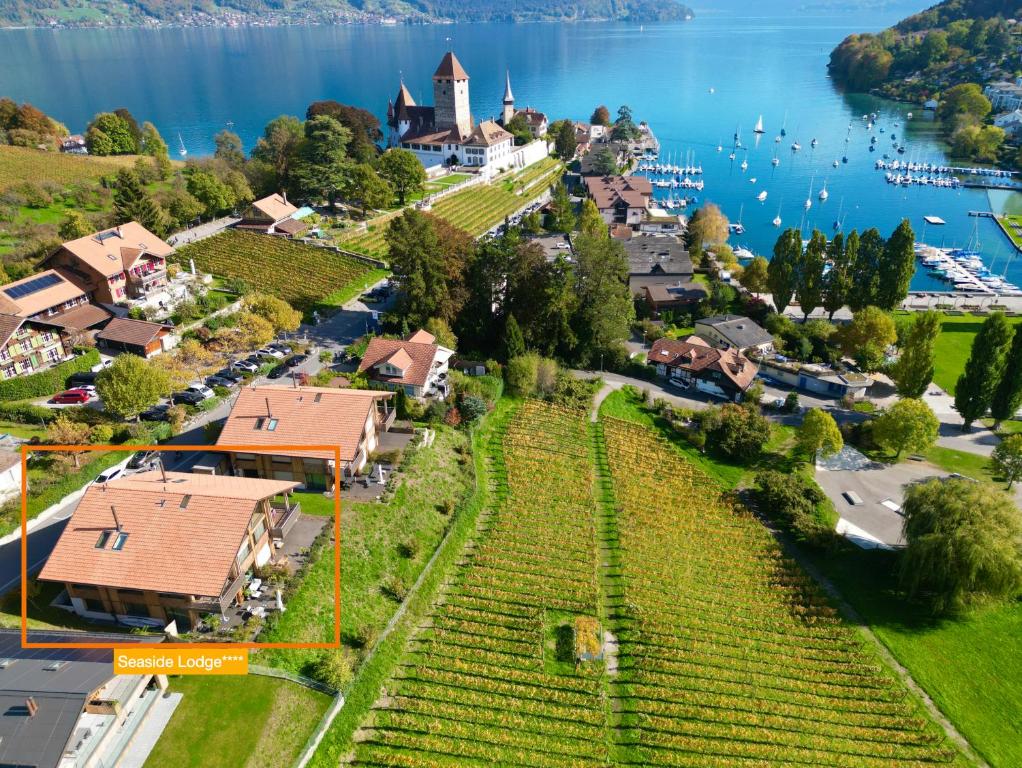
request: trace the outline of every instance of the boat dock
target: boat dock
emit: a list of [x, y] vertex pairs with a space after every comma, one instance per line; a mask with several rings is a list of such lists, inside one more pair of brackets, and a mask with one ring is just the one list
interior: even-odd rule
[[[1008, 222], [1003, 218], [990, 211], [968, 211], [969, 217], [988, 218], [993, 219], [996, 223], [1016, 252], [1022, 253], [1022, 246], [1019, 241], [1022, 240], [1022, 226]], [[1014, 236], [1008, 228], [1010, 225], [1015, 231]]]

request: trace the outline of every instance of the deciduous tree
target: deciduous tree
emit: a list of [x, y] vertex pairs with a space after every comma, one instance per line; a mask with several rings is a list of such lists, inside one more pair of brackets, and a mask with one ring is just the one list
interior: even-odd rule
[[986, 414], [1003, 373], [1007, 354], [1012, 342], [1013, 331], [1002, 313], [996, 312], [986, 319], [973, 341], [969, 358], [964, 371], [957, 380], [954, 400], [955, 406], [963, 420], [962, 431], [969, 431], [973, 422]]
[[876, 306], [876, 299], [879, 291], [880, 265], [883, 255], [884, 241], [877, 228], [870, 228], [862, 233], [859, 239], [854, 260], [851, 262], [852, 274], [851, 278], [852, 282], [848, 297], [848, 303], [853, 312], [869, 306]]
[[907, 219], [904, 219], [885, 242], [880, 262], [875, 305], [890, 312], [898, 307], [907, 296], [910, 282], [915, 270], [914, 233]]
[[769, 281], [768, 266], [769, 263], [765, 257], [760, 256], [756, 256], [746, 267], [739, 278], [739, 282], [745, 289], [754, 294], [765, 292], [768, 288]]
[[1004, 438], [994, 449], [991, 456], [991, 464], [995, 471], [1007, 481], [1007, 490], [1011, 490], [1014, 482], [1022, 478], [1022, 434], [1014, 434]]
[[218, 132], [214, 137], [215, 148], [214, 157], [233, 168], [239, 169], [243, 167], [245, 162], [245, 155], [242, 142], [238, 134], [225, 129]]
[[389, 182], [397, 193], [399, 204], [404, 206], [407, 194], [411, 194], [421, 190], [426, 180], [426, 174], [421, 162], [411, 151], [397, 147], [388, 149], [379, 159], [378, 164], [380, 175]]
[[282, 115], [268, 122], [264, 130], [263, 136], [259, 138], [252, 152], [253, 158], [265, 162], [272, 170], [275, 177], [273, 186], [278, 189], [289, 189], [291, 184], [291, 174], [299, 146], [305, 136], [302, 124], [295, 116]]
[[767, 286], [771, 293], [773, 302], [777, 312], [782, 314], [794, 297], [798, 282], [797, 268], [801, 258], [802, 247], [800, 231], [791, 227], [780, 235], [774, 246], [773, 257], [768, 264]]
[[59, 230], [59, 235], [62, 241], [68, 241], [83, 237], [91, 233], [93, 229], [82, 213], [72, 210], [67, 215], [61, 224]]
[[370, 164], [360, 164], [353, 167], [347, 177], [343, 192], [346, 199], [350, 202], [360, 206], [362, 219], [366, 218], [369, 208], [383, 208], [390, 203], [393, 197], [394, 191], [390, 184], [380, 176]]
[[915, 313], [901, 344], [899, 359], [891, 369], [890, 374], [895, 383], [900, 396], [910, 398], [920, 398], [924, 394], [933, 378], [935, 367], [934, 344], [941, 328], [941, 322], [939, 313], [931, 312]]
[[346, 190], [352, 181], [352, 164], [346, 152], [351, 138], [350, 132], [333, 118], [321, 114], [305, 122], [303, 129], [303, 137], [293, 150], [294, 156], [290, 182], [284, 186], [314, 201], [325, 197], [332, 208], [339, 193]]
[[1003, 371], [991, 398], [990, 411], [995, 422], [994, 427], [995, 431], [999, 428], [1002, 421], [1014, 418], [1017, 411], [1022, 404], [1022, 333], [1015, 325], [1011, 345], [1006, 354]]
[[[61, 414], [47, 426], [47, 442], [53, 445], [64, 445], [71, 446], [84, 445], [90, 443], [90, 429], [88, 424], [74, 421], [65, 414]], [[80, 466], [80, 459], [81, 451], [60, 452], [61, 456], [71, 459], [76, 468]]]
[[605, 105], [600, 105], [595, 108], [590, 119], [590, 123], [594, 125], [606, 126], [610, 126], [610, 114], [608, 109]]
[[936, 442], [939, 432], [940, 422], [926, 403], [919, 399], [907, 398], [898, 401], [881, 413], [873, 422], [873, 438], [882, 448], [895, 451], [895, 459], [899, 458], [902, 452], [923, 453]]
[[856, 361], [863, 370], [871, 372], [879, 369], [884, 361], [887, 348], [895, 342], [897, 337], [896, 327], [890, 315], [876, 307], [870, 306], [854, 313], [851, 322], [841, 328], [837, 334], [842, 352]]
[[112, 364], [97, 375], [96, 382], [97, 391], [107, 411], [126, 419], [136, 418], [140, 413], [156, 403], [160, 398], [170, 394], [170, 382], [165, 372], [157, 368], [141, 357], [131, 354], [122, 354], [115, 358]]
[[806, 413], [796, 435], [797, 443], [801, 451], [814, 460], [818, 452], [825, 456], [836, 454], [843, 446], [843, 440], [840, 430], [832, 416], [828, 413], [818, 408], [813, 408]]
[[245, 296], [244, 305], [247, 310], [268, 321], [276, 332], [295, 332], [299, 326], [301, 321], [301, 313], [282, 299], [263, 293], [253, 293]]
[[594, 201], [588, 198], [582, 202], [581, 212], [578, 223], [580, 232], [585, 235], [593, 237], [609, 237], [609, 228], [599, 211]]
[[822, 299], [824, 280], [824, 271], [827, 242], [826, 238], [819, 230], [814, 230], [806, 247], [802, 252], [796, 268], [796, 281], [795, 294], [805, 319], [819, 304]]

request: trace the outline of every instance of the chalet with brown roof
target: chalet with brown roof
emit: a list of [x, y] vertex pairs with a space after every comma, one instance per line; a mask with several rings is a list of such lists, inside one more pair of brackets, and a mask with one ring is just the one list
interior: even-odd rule
[[738, 402], [752, 383], [758, 371], [758, 367], [742, 353], [735, 348], [717, 349], [698, 336], [693, 335], [682, 339], [663, 338], [656, 341], [647, 356], [647, 363], [655, 367], [658, 376], [668, 379], [670, 383], [683, 388], [691, 388], [710, 395]]
[[61, 270], [82, 286], [90, 299], [100, 303], [119, 303], [131, 298], [140, 298], [167, 286], [166, 258], [175, 251], [171, 246], [136, 222], [129, 222], [113, 228], [94, 233], [65, 243], [45, 261], [46, 265]]
[[652, 196], [652, 187], [649, 180], [639, 176], [585, 176], [584, 180], [588, 195], [594, 202], [602, 217], [608, 225], [620, 224], [637, 225], [646, 217]]
[[275, 193], [251, 203], [242, 215], [242, 220], [237, 224], [237, 228], [268, 234], [275, 234], [289, 236], [296, 236], [308, 229], [308, 224], [292, 217], [300, 210], [288, 201], [285, 195]]
[[366, 373], [373, 384], [389, 389], [403, 388], [409, 396], [420, 398], [434, 396], [442, 399], [446, 396], [449, 361], [454, 351], [438, 345], [433, 336], [420, 328], [405, 340], [374, 338], [370, 341], [358, 369]]
[[70, 347], [66, 345], [60, 329], [46, 322], [4, 314], [0, 314], [0, 378], [5, 379], [36, 372], [67, 359], [71, 352]]
[[172, 347], [175, 340], [170, 327], [161, 324], [128, 318], [114, 318], [95, 336], [99, 345], [112, 350], [132, 353], [147, 358], [157, 355]]
[[292, 481], [155, 471], [140, 473], [87, 488], [40, 573], [40, 580], [64, 584], [73, 611], [85, 618], [162, 627], [176, 620], [178, 632], [193, 629], [204, 615], [225, 612], [242, 598], [248, 571], [275, 560], [273, 541], [283, 538], [302, 512], [289, 493], [299, 484]]
[[[265, 446], [265, 449], [230, 453], [230, 463], [234, 473], [247, 477], [260, 477], [294, 481], [309, 489], [321, 490], [333, 487], [336, 470], [340, 469], [342, 478], [351, 477], [365, 466], [369, 456], [377, 447], [380, 434], [393, 424], [395, 413], [390, 404], [392, 393], [375, 390], [338, 389], [319, 387], [268, 386], [243, 388], [239, 393], [217, 441], [218, 445]], [[341, 466], [335, 467], [334, 450], [298, 450], [275, 448], [283, 445], [339, 446]]]

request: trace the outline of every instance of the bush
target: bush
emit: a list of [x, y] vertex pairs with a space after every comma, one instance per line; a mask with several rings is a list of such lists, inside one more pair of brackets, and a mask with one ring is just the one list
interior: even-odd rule
[[786, 473], [770, 470], [756, 474], [753, 494], [761, 511], [771, 519], [785, 526], [803, 540], [815, 544], [825, 543], [832, 535], [831, 528], [818, 511], [827, 501], [826, 496], [815, 482], [800, 473]]
[[223, 428], [223, 422], [214, 421], [206, 423], [203, 427], [204, 438], [211, 444], [216, 442]]
[[91, 428], [89, 438], [91, 443], [98, 445], [108, 445], [113, 441], [114, 430], [112, 426], [108, 424], [99, 424]]
[[89, 371], [100, 362], [99, 352], [93, 349], [83, 354], [45, 370], [32, 374], [0, 381], [0, 401], [22, 400], [52, 395], [66, 388], [68, 379], [72, 374]]
[[483, 417], [487, 411], [487, 403], [481, 398], [473, 395], [469, 395], [462, 398], [460, 409], [462, 421], [469, 424]]
[[408, 536], [397, 547], [398, 552], [401, 557], [407, 559], [412, 559], [419, 553], [419, 541], [413, 536]]
[[382, 592], [396, 602], [400, 603], [404, 600], [408, 593], [409, 588], [406, 581], [400, 576], [395, 574], [386, 579], [381, 588]]
[[540, 359], [538, 355], [531, 353], [516, 357], [507, 362], [504, 373], [505, 380], [509, 393], [514, 396], [527, 397], [536, 391], [538, 368]]
[[436, 400], [429, 403], [425, 410], [423, 417], [428, 423], [435, 424], [441, 423], [446, 419], [449, 407], [445, 402]]
[[798, 411], [800, 406], [799, 397], [796, 391], [789, 392], [784, 401], [783, 411], [787, 413], [794, 413]]
[[307, 669], [309, 676], [337, 690], [342, 690], [353, 678], [353, 666], [346, 656], [342, 652], [326, 650], [321, 652], [314, 662]]
[[48, 423], [54, 420], [60, 411], [24, 402], [0, 402], [0, 418], [17, 423], [33, 424]]
[[733, 404], [724, 404], [710, 424], [703, 423], [710, 444], [713, 449], [730, 459], [742, 462], [749, 462], [757, 457], [770, 436], [770, 422], [756, 411]]

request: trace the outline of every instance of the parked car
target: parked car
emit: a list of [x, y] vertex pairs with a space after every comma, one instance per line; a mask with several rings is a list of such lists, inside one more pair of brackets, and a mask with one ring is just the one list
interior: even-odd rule
[[246, 371], [252, 373], [256, 373], [259, 369], [259, 365], [247, 359], [238, 360], [232, 363], [232, 367], [238, 370]]
[[237, 382], [215, 374], [207, 377], [204, 381], [205, 385], [211, 388], [220, 387], [228, 388]]
[[242, 375], [236, 371], [229, 368], [224, 368], [214, 374], [217, 377], [231, 382], [235, 384], [241, 383], [244, 379], [243, 375]]
[[57, 394], [49, 402], [57, 404], [83, 404], [91, 400], [92, 394], [83, 389], [76, 388]]
[[256, 354], [262, 357], [267, 357], [275, 359], [282, 359], [285, 357], [285, 353], [279, 349], [271, 346], [268, 346], [261, 349], [257, 350]]
[[185, 391], [199, 395], [203, 400], [215, 397], [215, 392], [209, 387], [203, 384], [193, 383], [187, 387]]
[[268, 348], [278, 350], [286, 356], [292, 354], [293, 350], [290, 346], [284, 343], [280, 342], [275, 342], [268, 345]]
[[281, 363], [272, 368], [267, 374], [267, 378], [272, 379], [278, 379], [288, 373], [288, 365]]
[[96, 381], [97, 373], [89, 371], [90, 372], [80, 372], [72, 374], [69, 378], [69, 383], [71, 387], [78, 387], [84, 385], [94, 385]]
[[123, 473], [123, 468], [119, 467], [112, 467], [99, 474], [92, 484], [100, 484], [108, 482], [122, 475]]
[[140, 419], [144, 421], [167, 421], [170, 408], [170, 404], [159, 404], [153, 406], [140, 414]]
[[177, 405], [190, 405], [197, 406], [206, 399], [203, 395], [197, 392], [189, 391], [180, 391], [172, 394], [170, 399], [172, 404]]
[[288, 368], [293, 368], [298, 366], [302, 364], [308, 360], [308, 355], [304, 354], [299, 354], [291, 357], [285, 361], [284, 365]]
[[126, 465], [128, 469], [137, 470], [150, 469], [154, 468], [158, 465], [160, 460], [158, 452], [154, 451], [139, 451], [132, 456]]

